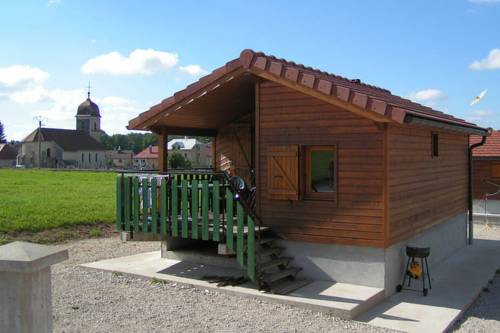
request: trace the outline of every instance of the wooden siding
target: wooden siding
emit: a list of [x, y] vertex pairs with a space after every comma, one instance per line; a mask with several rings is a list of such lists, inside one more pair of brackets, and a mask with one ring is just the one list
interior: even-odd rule
[[[396, 125], [388, 125], [388, 137], [389, 167], [388, 171], [389, 211], [389, 232], [388, 245], [396, 243], [459, 214], [467, 212], [467, 177], [468, 163], [467, 159], [468, 137], [464, 134], [430, 130], [429, 128], [409, 125], [402, 126]], [[439, 157], [431, 157], [431, 133], [439, 133]]]
[[[334, 243], [353, 245], [384, 246], [384, 211], [383, 192], [384, 178], [383, 141], [383, 127], [377, 127], [372, 121], [337, 108], [317, 99], [271, 82], [260, 83], [259, 100], [259, 172], [260, 214], [265, 224], [272, 227], [287, 239], [313, 242]], [[267, 147], [275, 145], [336, 145], [338, 152], [338, 202], [301, 200], [295, 201], [273, 200], [267, 196]], [[304, 168], [301, 164], [301, 174]]]
[[[487, 160], [473, 159], [473, 199], [484, 199], [486, 193], [494, 193], [498, 191], [498, 187], [486, 182], [490, 181], [500, 185], [500, 177], [498, 177], [498, 169], [500, 169], [500, 160]], [[493, 200], [500, 200], [500, 194], [496, 194], [498, 195], [488, 197], [488, 199]]]

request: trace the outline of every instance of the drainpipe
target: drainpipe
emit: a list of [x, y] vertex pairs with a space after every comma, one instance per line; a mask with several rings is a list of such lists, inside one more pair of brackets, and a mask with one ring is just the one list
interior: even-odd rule
[[471, 246], [473, 242], [473, 203], [472, 192], [473, 178], [472, 180], [473, 174], [473, 163], [472, 150], [484, 144], [486, 140], [486, 138], [490, 133], [491, 129], [490, 128], [487, 135], [483, 135], [481, 141], [472, 145], [468, 148], [468, 214], [469, 212], [468, 221], [468, 242]]

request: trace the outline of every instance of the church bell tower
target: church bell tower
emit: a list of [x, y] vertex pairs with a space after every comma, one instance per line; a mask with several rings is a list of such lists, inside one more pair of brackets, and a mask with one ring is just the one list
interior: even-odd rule
[[101, 129], [100, 118], [101, 118], [99, 109], [98, 105], [93, 102], [90, 98], [90, 84], [89, 84], [87, 93], [88, 97], [84, 102], [80, 104], [77, 110], [76, 119], [76, 129], [80, 130], [85, 132], [98, 141], [100, 141], [102, 132]]

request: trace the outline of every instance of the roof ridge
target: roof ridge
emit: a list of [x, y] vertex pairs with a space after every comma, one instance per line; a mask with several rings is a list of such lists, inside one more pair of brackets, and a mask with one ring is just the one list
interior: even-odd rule
[[329, 72], [316, 68], [292, 61], [287, 60], [283, 58], [278, 58], [273, 55], [268, 55], [261, 51], [254, 51], [250, 49], [246, 49], [241, 52], [252, 52], [256, 56], [261, 56], [293, 66], [300, 68], [300, 69], [318, 73], [329, 76], [337, 78], [337, 79], [347, 81], [348, 83], [352, 83], [367, 87], [378, 90], [385, 93], [392, 94], [390, 90], [374, 85], [366, 83], [362, 81], [358, 78], [354, 79], [350, 79], [346, 77], [333, 73]]

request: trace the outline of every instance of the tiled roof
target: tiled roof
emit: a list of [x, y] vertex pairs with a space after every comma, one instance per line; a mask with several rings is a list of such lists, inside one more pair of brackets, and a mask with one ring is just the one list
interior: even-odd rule
[[158, 158], [158, 146], [149, 146], [134, 156], [135, 159], [143, 159], [154, 158], [154, 159]]
[[[55, 141], [63, 150], [70, 151], [89, 150], [96, 151], [106, 150], [105, 146], [93, 138], [84, 131], [64, 129], [46, 128], [41, 128], [41, 141]], [[38, 140], [38, 135], [39, 129], [36, 129], [25, 138], [22, 142], [33, 142]]]
[[392, 94], [389, 90], [366, 84], [357, 79], [353, 80], [289, 61], [249, 50], [243, 50], [238, 58], [228, 62], [223, 66], [204, 77], [144, 112], [129, 122], [128, 129], [146, 129], [145, 123], [170, 108], [182, 102], [194, 99], [193, 95], [224, 76], [238, 69], [243, 68], [258, 76], [265, 76], [269, 79], [277, 79], [286, 81], [303, 88], [307, 91], [334, 97], [355, 107], [360, 110], [391, 119], [402, 124], [406, 115], [411, 115], [447, 123], [484, 130], [474, 124]]
[[[492, 131], [490, 136], [487, 137], [485, 143], [481, 146], [476, 147], [472, 150], [473, 154], [473, 157], [500, 157], [500, 131]], [[470, 145], [480, 142], [482, 138], [481, 136], [474, 135], [470, 137]]]

